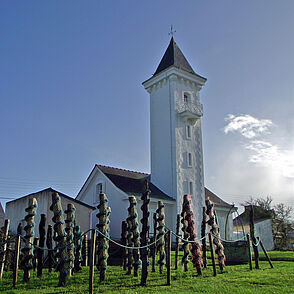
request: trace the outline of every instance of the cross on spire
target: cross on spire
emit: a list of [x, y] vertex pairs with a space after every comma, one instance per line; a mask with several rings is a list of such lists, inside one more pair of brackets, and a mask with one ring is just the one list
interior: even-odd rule
[[170, 33], [169, 31], [168, 35], [173, 37], [174, 33], [176, 33], [176, 30], [173, 30], [173, 25], [171, 25], [170, 29]]

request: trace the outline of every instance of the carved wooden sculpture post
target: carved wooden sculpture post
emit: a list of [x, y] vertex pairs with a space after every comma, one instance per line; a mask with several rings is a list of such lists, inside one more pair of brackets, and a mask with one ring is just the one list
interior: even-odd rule
[[4, 269], [6, 272], [10, 270], [13, 262], [13, 255], [14, 253], [12, 249], [12, 240], [11, 236], [8, 235], [7, 240], [7, 245], [5, 257], [5, 262]]
[[[42, 248], [44, 248], [45, 244], [45, 236], [46, 232], [45, 230], [46, 218], [46, 214], [41, 214], [41, 217], [39, 225], [39, 246]], [[42, 276], [43, 262], [43, 257], [44, 253], [42, 249], [38, 249], [37, 254], [38, 258], [37, 269], [37, 277], [41, 277]]]
[[195, 230], [194, 225], [194, 218], [193, 213], [190, 206], [189, 197], [191, 197], [192, 196], [184, 195], [184, 203], [183, 205], [185, 209], [185, 221], [186, 219], [188, 225], [187, 227], [187, 231], [189, 235], [189, 241], [191, 241], [194, 243], [190, 243], [190, 251], [192, 254], [192, 262], [197, 271], [198, 275], [202, 275], [201, 262], [201, 247], [200, 243], [196, 240], [196, 235], [194, 231]]
[[65, 219], [66, 226], [65, 230], [67, 235], [66, 242], [67, 240], [67, 257], [68, 257], [66, 266], [68, 269], [68, 276], [71, 276], [71, 272], [74, 264], [74, 236], [73, 232], [75, 217], [75, 209], [76, 211], [74, 204], [70, 203], [67, 206], [67, 210], [65, 211], [66, 215], [66, 221]]
[[[22, 264], [23, 254], [21, 252], [22, 245], [23, 243], [22, 238], [20, 238], [20, 242], [19, 246], [20, 250], [19, 255], [19, 265]], [[22, 236], [23, 226], [21, 222], [18, 225], [17, 230], [17, 234], [20, 236]]]
[[158, 207], [156, 211], [157, 213], [157, 225], [158, 223], [157, 229], [158, 233], [157, 234], [157, 240], [158, 238], [157, 246], [159, 254], [159, 258], [158, 262], [159, 266], [159, 271], [161, 275], [162, 273], [163, 267], [165, 263], [165, 238], [163, 237], [165, 233], [165, 221], [164, 206], [162, 201], [158, 201]]
[[[140, 245], [139, 225], [138, 222], [138, 216], [137, 212], [136, 207], [137, 202], [135, 197], [130, 195], [129, 199], [130, 205], [128, 209], [129, 213], [128, 222], [130, 223], [130, 227], [132, 232], [133, 242], [133, 246], [135, 247], [139, 247]], [[134, 261], [133, 266], [134, 264], [134, 277], [138, 276], [138, 270], [141, 264], [139, 254], [139, 249], [132, 249], [133, 253]]]
[[180, 225], [180, 216], [181, 218], [180, 214], [177, 214], [176, 232], [176, 236], [175, 253], [175, 270], [177, 270], [178, 266], [178, 260], [179, 244], [179, 239], [178, 235], [179, 237]]
[[[109, 218], [110, 210], [108, 206], [108, 202], [107, 198], [105, 194], [101, 193], [99, 196], [100, 200], [100, 204], [96, 207], [99, 209], [99, 213], [96, 215], [99, 219], [99, 223], [96, 225], [99, 231], [103, 234], [107, 236], [109, 235], [109, 229], [108, 231], [109, 222]], [[98, 233], [98, 262], [97, 266], [99, 271], [100, 271], [100, 282], [105, 280], [105, 274], [107, 267], [108, 251], [109, 245], [107, 239], [102, 235]]]
[[23, 280], [24, 282], [28, 282], [30, 278], [30, 271], [32, 268], [33, 247], [34, 229], [35, 224], [34, 223], [34, 218], [36, 214], [37, 204], [37, 200], [34, 198], [30, 198], [29, 200], [28, 207], [24, 210], [28, 213], [25, 217], [26, 225], [24, 228], [25, 232], [26, 231], [24, 248], [22, 250], [24, 254], [23, 261], [23, 267], [24, 271]]
[[55, 224], [54, 227], [54, 231], [57, 232], [57, 238], [56, 236], [55, 240], [57, 243], [57, 247], [59, 248], [57, 253], [55, 256], [60, 259], [57, 268], [60, 274], [59, 275], [59, 281], [58, 286], [65, 286], [67, 277], [68, 276], [69, 268], [67, 267], [68, 259], [67, 253], [66, 238], [65, 225], [64, 216], [61, 203], [61, 200], [58, 194], [58, 193], [53, 192], [55, 193], [52, 193], [52, 205], [50, 206], [50, 210], [52, 210], [54, 214], [53, 218], [52, 219]]
[[37, 237], [34, 238], [34, 244], [33, 242], [34, 246], [33, 255], [32, 261], [33, 267], [33, 271], [35, 271], [37, 267], [38, 262], [37, 259], [37, 255], [39, 244], [39, 238]]
[[[127, 225], [127, 246], [130, 247], [134, 247], [133, 243], [133, 239], [132, 226], [130, 217], [128, 215], [127, 221], [126, 219]], [[127, 249], [127, 275], [131, 275], [133, 266], [133, 254], [132, 249]]]
[[17, 281], [17, 277], [19, 262], [20, 243], [20, 235], [17, 234], [16, 236], [15, 251], [14, 259], [13, 270], [13, 288], [16, 288]]
[[5, 257], [7, 249], [7, 240], [9, 227], [10, 221], [9, 219], [6, 219], [4, 224], [1, 241], [3, 245], [1, 246], [0, 247], [0, 281], [2, 278], [4, 266]]
[[[142, 195], [141, 199], [143, 203], [141, 207], [142, 213], [142, 217], [141, 221], [142, 225], [142, 230], [140, 234], [141, 240], [141, 246], [145, 246], [148, 245], [149, 239], [149, 211], [150, 193], [148, 181], [147, 180], [144, 182], [144, 186]], [[149, 266], [148, 258], [149, 250], [146, 246], [146, 248], [143, 248], [140, 250], [142, 263], [141, 286], [145, 286], [147, 282], [148, 272], [148, 264]]]
[[206, 233], [206, 218], [205, 207], [203, 207], [203, 218], [201, 226], [201, 238], [203, 238], [202, 240], [202, 244], [203, 260], [203, 264], [204, 268], [207, 268], [207, 256], [206, 239], [205, 235]]
[[[127, 245], [127, 222], [125, 221], [122, 222], [121, 233], [121, 244], [125, 246]], [[124, 270], [128, 269], [127, 268], [127, 252], [126, 248], [122, 248], [122, 265]]]
[[255, 236], [254, 219], [254, 208], [252, 204], [251, 206], [250, 213], [249, 218], [250, 216], [250, 236], [252, 241], [254, 256], [255, 264], [255, 268], [258, 269], [260, 268], [259, 263], [259, 256], [258, 247], [255, 245], [258, 243], [256, 238]]
[[46, 244], [48, 251], [48, 270], [50, 274], [52, 272], [53, 260], [53, 251], [50, 249], [53, 249], [53, 239], [52, 241], [53, 230], [52, 225], [48, 225], [47, 233]]
[[153, 241], [154, 243], [152, 247], [153, 247], [152, 250], [152, 272], [155, 272], [156, 255], [157, 248], [156, 244], [157, 234], [156, 230], [157, 228], [157, 217], [156, 213], [153, 213], [153, 229], [154, 233], [153, 237], [154, 235]]
[[88, 266], [88, 239], [87, 235], [84, 235], [82, 243], [82, 265], [84, 266]]
[[[184, 266], [184, 270], [185, 272], [188, 271], [188, 265], [189, 261], [188, 258], [189, 254], [188, 243], [187, 241], [183, 241], [182, 248], [183, 252], [182, 263]], [[189, 236], [187, 229], [188, 225], [186, 220], [185, 219], [185, 212], [184, 201], [183, 204], [181, 215], [181, 217], [182, 229], [181, 227], [183, 234], [183, 238], [184, 240], [188, 240]]]
[[209, 217], [209, 219], [207, 223], [211, 226], [211, 230], [210, 230], [213, 236], [213, 242], [216, 247], [215, 251], [218, 256], [218, 260], [219, 266], [221, 271], [223, 271], [225, 266], [225, 259], [224, 248], [221, 242], [220, 237], [219, 228], [217, 224], [216, 218], [214, 210], [214, 205], [208, 198], [205, 202], [207, 208], [206, 213]]
[[74, 227], [74, 237], [75, 251], [74, 268], [74, 272], [79, 272], [82, 270], [81, 263], [82, 258], [81, 257], [81, 249], [82, 245], [81, 236], [80, 226], [78, 225]]

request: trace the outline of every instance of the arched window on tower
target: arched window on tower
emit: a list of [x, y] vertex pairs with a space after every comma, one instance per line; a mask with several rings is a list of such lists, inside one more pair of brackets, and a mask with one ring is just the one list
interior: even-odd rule
[[185, 92], [184, 91], [183, 96], [184, 103], [190, 103], [191, 99], [191, 96], [189, 92]]

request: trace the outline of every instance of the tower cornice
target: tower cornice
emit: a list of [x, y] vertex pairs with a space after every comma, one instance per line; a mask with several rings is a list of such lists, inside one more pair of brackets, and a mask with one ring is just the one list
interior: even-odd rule
[[194, 84], [194, 86], [201, 89], [204, 85], [207, 79], [196, 74], [192, 74], [186, 71], [180, 69], [173, 66], [172, 66], [145, 81], [142, 84], [147, 91], [151, 93], [151, 88], [154, 87], [158, 86], [158, 84], [163, 83], [168, 80], [171, 79], [182, 79], [190, 83]]

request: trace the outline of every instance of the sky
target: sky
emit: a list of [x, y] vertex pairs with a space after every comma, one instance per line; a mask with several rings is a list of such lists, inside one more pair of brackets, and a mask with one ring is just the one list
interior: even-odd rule
[[294, 207], [294, 57], [294, 1], [255, 1], [224, 0], [220, 1], [54, 1], [0, 1], [0, 132], [1, 136], [0, 153], [0, 201], [4, 207], [5, 202], [48, 187], [52, 187], [74, 198], [95, 164], [101, 164], [138, 171], [150, 172], [149, 96], [141, 83], [153, 75], [169, 43], [169, 32], [171, 23], [176, 31], [174, 38], [196, 73], [207, 77], [207, 82], [201, 93], [204, 114], [202, 119], [205, 185], [227, 202], [238, 205], [252, 197], [272, 197], [275, 203], [283, 202]]

